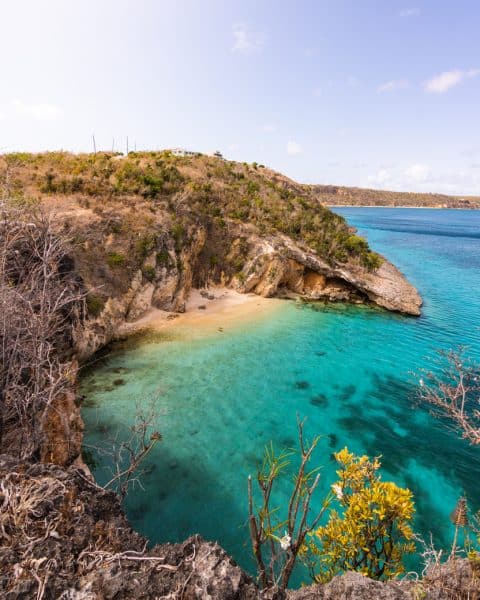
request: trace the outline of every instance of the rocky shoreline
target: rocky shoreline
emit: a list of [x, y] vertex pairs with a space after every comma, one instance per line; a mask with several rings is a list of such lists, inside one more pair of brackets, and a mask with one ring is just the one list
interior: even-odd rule
[[[353, 234], [343, 220], [318, 207], [311, 198], [295, 196], [302, 191], [295, 183], [271, 180], [265, 182], [265, 199], [275, 191], [271, 210], [284, 211], [283, 203], [290, 202], [304, 219], [306, 235], [317, 222], [326, 228], [319, 237], [324, 243], [339, 244], [337, 261], [334, 246], [323, 257], [300, 238], [295, 240], [280, 231], [261, 233], [258, 226], [220, 215], [216, 209], [200, 210], [195, 202], [212, 202], [195, 180], [175, 195], [176, 207], [172, 212], [170, 195], [154, 206], [150, 197], [126, 196], [92, 207], [84, 195], [44, 196], [41, 207], [54, 215], [40, 222], [47, 228], [47, 239], [68, 237], [67, 252], [56, 265], [48, 265], [62, 279], [64, 273], [85, 295], [85, 306], [70, 309], [61, 340], [51, 341], [66, 370], [64, 391], [54, 396], [37, 432], [39, 443], [33, 455], [21, 460], [10, 455], [15, 451], [15, 423], [9, 423], [11, 445], [4, 444], [0, 463], [2, 524], [0, 554], [0, 586], [7, 600], [36, 597], [83, 600], [99, 598], [246, 599], [275, 597], [259, 591], [254, 582], [216, 545], [194, 537], [181, 544], [164, 544], [147, 551], [147, 542], [131, 529], [114, 494], [98, 487], [82, 462], [83, 427], [76, 387], [79, 366], [154, 309], [171, 315], [184, 313], [192, 290], [218, 286], [267, 298], [294, 298], [374, 304], [387, 309], [418, 316], [422, 302], [419, 293], [391, 263], [370, 251], [366, 242]], [[331, 597], [328, 586], [312, 588], [306, 597]], [[113, 194], [117, 188], [106, 188], [111, 179], [94, 177], [91, 183]], [[163, 175], [171, 182], [185, 176], [161, 165]], [[221, 177], [231, 177], [234, 183], [246, 174], [231, 169]], [[45, 174], [48, 190], [56, 190], [51, 172]], [[77, 180], [65, 179], [61, 189], [81, 185]], [[246, 181], [256, 195], [260, 189], [258, 181]], [[207, 168], [225, 169], [224, 164], [206, 162]], [[264, 200], [252, 196], [250, 201], [258, 208]], [[37, 191], [39, 174], [36, 170], [31, 177]], [[242, 196], [232, 186], [232, 203]], [[322, 218], [337, 230], [333, 236]], [[32, 230], [28, 215], [24, 230]], [[107, 168], [117, 166], [108, 157]], [[305, 215], [300, 210], [303, 205], [309, 208]], [[379, 584], [385, 590], [394, 584]], [[192, 189], [198, 196], [189, 198]], [[250, 176], [262, 180], [255, 172]]]

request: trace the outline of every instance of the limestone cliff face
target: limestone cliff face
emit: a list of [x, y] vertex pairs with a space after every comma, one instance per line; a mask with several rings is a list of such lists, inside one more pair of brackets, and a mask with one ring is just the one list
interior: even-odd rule
[[186, 233], [187, 241], [180, 250], [175, 246], [175, 241], [166, 228], [161, 228], [152, 240], [152, 249], [138, 268], [130, 271], [129, 279], [125, 280], [125, 271], [118, 267], [96, 273], [92, 267], [86, 267], [80, 254], [76, 256], [80, 273], [90, 291], [108, 289], [108, 295], [99, 314], [90, 317], [82, 331], [77, 334], [77, 349], [80, 359], [84, 359], [111, 340], [123, 323], [137, 320], [152, 308], [173, 312], [183, 312], [191, 288], [221, 285], [231, 287], [245, 293], [252, 292], [267, 297], [293, 298], [375, 304], [386, 309], [419, 316], [422, 302], [419, 294], [394, 265], [384, 259], [379, 268], [374, 271], [352, 261], [345, 264], [330, 264], [308, 248], [300, 245], [284, 235], [262, 236], [247, 226], [232, 226], [225, 232], [202, 226], [192, 226]]
[[266, 240], [256, 238], [252, 240], [254, 248], [252, 257], [244, 269], [245, 282], [239, 286], [241, 291], [253, 291], [263, 296], [282, 296], [289, 297], [293, 294], [309, 300], [317, 300], [321, 299], [359, 303], [369, 301], [387, 309], [413, 315], [419, 315], [422, 301], [418, 292], [392, 264], [384, 259], [379, 268], [372, 272], [358, 264], [336, 265], [332, 266], [307, 249], [300, 247], [287, 237], [280, 236]]

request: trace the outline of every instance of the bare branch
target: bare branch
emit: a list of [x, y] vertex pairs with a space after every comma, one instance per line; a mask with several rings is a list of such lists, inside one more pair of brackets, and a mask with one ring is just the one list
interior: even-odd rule
[[418, 400], [429, 405], [433, 415], [447, 421], [455, 430], [460, 431], [462, 437], [474, 445], [480, 444], [480, 365], [474, 363], [466, 358], [464, 349], [457, 351], [441, 352], [439, 368], [436, 372], [431, 371], [423, 372], [420, 378], [417, 393]]

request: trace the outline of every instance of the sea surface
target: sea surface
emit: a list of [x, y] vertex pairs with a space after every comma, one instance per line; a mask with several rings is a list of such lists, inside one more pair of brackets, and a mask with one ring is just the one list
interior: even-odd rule
[[[470, 356], [480, 361], [480, 211], [368, 208], [336, 208], [368, 239], [371, 246], [396, 264], [419, 290], [425, 302], [421, 318], [407, 317], [372, 308], [337, 305], [309, 307], [285, 301], [279, 310], [246, 326], [202, 337], [180, 332], [173, 336], [161, 336], [115, 350], [84, 375], [81, 388], [87, 399], [83, 412], [87, 445], [100, 445], [108, 436], [123, 436], [134, 419], [138, 405], [155, 396], [159, 412], [157, 427], [164, 437], [145, 462], [147, 471], [140, 486], [129, 492], [124, 505], [131, 523], [153, 543], [181, 541], [194, 532], [218, 542], [247, 570], [254, 571], [246, 527], [248, 474], [254, 474], [266, 444], [272, 439], [276, 447], [296, 445], [296, 415], [307, 417], [306, 434], [322, 436], [315, 459], [321, 470], [322, 493], [336, 480], [332, 453], [346, 446], [354, 452], [382, 457], [382, 477], [414, 491], [416, 507], [415, 530], [445, 549], [451, 545], [453, 529], [448, 517], [460, 495], [466, 493], [474, 509], [480, 509], [480, 453], [437, 422], [412, 400], [422, 369], [435, 368], [436, 351], [466, 345]], [[109, 458], [94, 451], [95, 474], [100, 484], [110, 479]], [[285, 480], [276, 489], [273, 504], [284, 507], [291, 483]], [[300, 571], [294, 581], [305, 579]]]

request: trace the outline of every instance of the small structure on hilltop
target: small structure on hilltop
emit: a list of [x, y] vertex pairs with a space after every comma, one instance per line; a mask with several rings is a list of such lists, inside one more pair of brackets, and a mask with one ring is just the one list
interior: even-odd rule
[[169, 151], [175, 156], [184, 156], [182, 157], [191, 156], [199, 156], [202, 154], [199, 152], [197, 152], [182, 148], [173, 148]]

